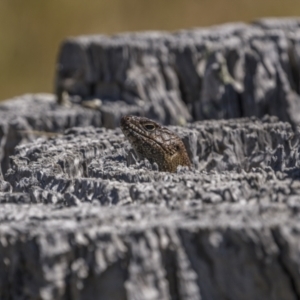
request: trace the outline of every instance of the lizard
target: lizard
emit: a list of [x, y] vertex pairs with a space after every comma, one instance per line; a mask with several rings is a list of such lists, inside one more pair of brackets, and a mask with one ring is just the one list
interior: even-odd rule
[[187, 151], [183, 142], [176, 134], [165, 127], [145, 117], [129, 116], [125, 116], [121, 118], [121, 129], [123, 133], [128, 140], [135, 151], [139, 159], [147, 159], [152, 163], [157, 163], [159, 170], [160, 171], [175, 173], [179, 165], [191, 167], [191, 163]]

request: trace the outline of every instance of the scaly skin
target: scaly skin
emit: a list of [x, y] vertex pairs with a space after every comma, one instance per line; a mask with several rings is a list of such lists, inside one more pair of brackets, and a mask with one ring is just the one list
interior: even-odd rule
[[129, 116], [124, 116], [121, 120], [121, 128], [125, 136], [129, 141], [140, 159], [147, 158], [152, 163], [157, 163], [160, 171], [170, 172], [175, 173], [179, 165], [191, 167], [191, 163], [183, 142], [175, 133], [155, 122], [149, 119], [143, 117]]

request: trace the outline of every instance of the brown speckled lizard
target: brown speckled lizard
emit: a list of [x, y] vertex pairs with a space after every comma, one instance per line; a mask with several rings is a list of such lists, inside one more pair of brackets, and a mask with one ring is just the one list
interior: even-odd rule
[[191, 163], [184, 144], [180, 138], [175, 133], [155, 122], [147, 118], [132, 116], [124, 116], [121, 120], [121, 128], [125, 136], [129, 141], [140, 159], [147, 158], [152, 163], [157, 163], [160, 171], [176, 172], [177, 168], [179, 165], [191, 167]]

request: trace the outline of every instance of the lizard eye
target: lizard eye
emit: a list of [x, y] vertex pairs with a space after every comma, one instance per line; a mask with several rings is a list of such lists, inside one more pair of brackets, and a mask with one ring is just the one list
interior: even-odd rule
[[153, 131], [155, 128], [156, 127], [152, 124], [146, 124], [145, 123], [144, 128], [149, 131]]

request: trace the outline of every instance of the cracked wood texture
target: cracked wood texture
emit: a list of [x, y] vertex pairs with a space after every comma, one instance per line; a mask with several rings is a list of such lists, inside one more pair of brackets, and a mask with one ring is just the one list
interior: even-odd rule
[[[0, 299], [52, 300], [79, 299], [129, 300], [200, 299], [205, 300], [300, 299], [299, 249], [300, 217], [300, 137], [298, 129], [299, 81], [299, 19], [265, 19], [249, 24], [232, 24], [205, 29], [184, 30], [174, 33], [161, 32], [131, 33], [111, 37], [101, 36], [72, 38], [64, 41], [59, 54], [56, 84], [57, 92], [67, 93], [74, 104], [69, 107], [58, 104], [54, 95], [25, 95], [0, 104], [0, 146], [3, 177], [0, 181]], [[194, 168], [178, 168], [177, 173], [159, 172], [156, 165], [146, 160], [135, 160], [131, 147], [118, 126], [121, 116], [130, 114], [143, 115], [165, 124], [182, 139]], [[99, 98], [97, 109], [91, 109], [83, 102]], [[198, 121], [181, 127], [173, 125], [182, 124], [189, 120]]]
[[300, 208], [298, 199], [300, 194], [299, 168], [300, 164], [299, 137], [288, 123], [279, 122], [276, 118], [266, 117], [262, 119], [242, 119], [198, 122], [184, 127], [171, 127], [182, 139], [194, 164], [194, 170], [180, 169], [175, 173], [160, 172], [147, 160], [135, 161], [131, 159], [131, 147], [120, 130], [109, 130], [101, 128], [74, 128], [57, 137], [18, 146], [15, 154], [11, 159], [11, 166], [1, 184], [0, 245], [0, 255], [4, 258], [0, 262], [0, 299], [38, 299], [152, 299], [298, 299], [300, 293], [299, 256]]
[[189, 121], [257, 116], [261, 117], [267, 114], [278, 116], [280, 120], [290, 122], [294, 125], [299, 124], [300, 100], [299, 92], [300, 88], [300, 24], [299, 19], [264, 19], [251, 24], [235, 23], [212, 27], [178, 31], [173, 33], [163, 32], [146, 32], [118, 34], [112, 37], [103, 35], [83, 36], [66, 39], [62, 44], [58, 56], [56, 78], [56, 93], [59, 97], [63, 91], [83, 100], [97, 98], [101, 99], [103, 104], [117, 102], [119, 109], [135, 109], [140, 114], [163, 124], [181, 125]]

